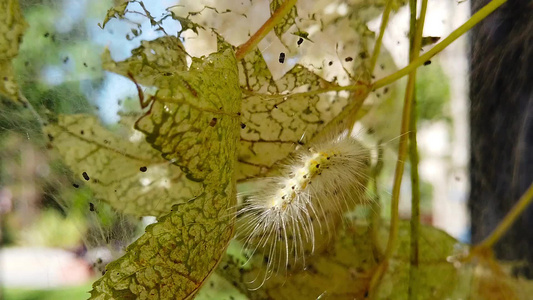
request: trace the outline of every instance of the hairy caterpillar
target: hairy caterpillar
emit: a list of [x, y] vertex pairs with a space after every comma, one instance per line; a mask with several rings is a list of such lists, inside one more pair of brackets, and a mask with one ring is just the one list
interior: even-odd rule
[[305, 266], [305, 258], [314, 252], [321, 251], [326, 247], [334, 230], [342, 223], [342, 217], [344, 213], [352, 210], [356, 204], [364, 201], [363, 194], [366, 188], [370, 163], [370, 151], [351, 136], [341, 136], [329, 141], [315, 144], [305, 149], [298, 150], [288, 165], [283, 168], [279, 176], [259, 179], [254, 182], [256, 187], [241, 196], [247, 197], [238, 214], [238, 236], [244, 243], [244, 247], [250, 251], [249, 255], [262, 255], [266, 266], [262, 284], [277, 270], [286, 269], [296, 266]]

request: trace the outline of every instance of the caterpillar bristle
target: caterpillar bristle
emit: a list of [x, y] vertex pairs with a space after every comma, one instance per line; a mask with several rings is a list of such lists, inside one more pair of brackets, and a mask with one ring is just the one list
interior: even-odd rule
[[365, 202], [364, 198], [370, 165], [370, 151], [354, 138], [349, 136], [342, 136], [331, 140], [314, 144], [308, 147], [301, 147], [277, 176], [257, 179], [253, 188], [246, 193], [246, 200], [241, 209], [238, 210], [237, 237], [243, 241], [244, 246], [250, 257], [259, 255], [264, 258], [265, 269], [260, 286], [274, 274], [283, 270], [287, 271], [291, 267], [304, 267], [306, 258], [311, 254], [324, 249], [342, 221], [344, 213], [353, 210], [356, 204]]

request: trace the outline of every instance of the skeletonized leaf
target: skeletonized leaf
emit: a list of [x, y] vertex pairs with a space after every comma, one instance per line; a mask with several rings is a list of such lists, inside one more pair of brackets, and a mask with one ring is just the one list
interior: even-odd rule
[[[319, 93], [323, 89], [338, 86], [325, 80], [301, 65], [296, 65], [281, 78], [275, 81], [269, 71], [260, 52], [257, 50], [247, 55], [240, 65], [241, 69], [241, 84], [243, 91], [241, 143], [239, 151], [239, 172], [238, 179], [250, 178], [261, 174], [270, 169], [279, 161], [287, 157], [299, 143], [306, 142], [339, 114], [348, 104], [348, 93], [340, 94], [335, 92]], [[354, 93], [349, 101], [357, 101], [366, 95], [358, 95]]]
[[[287, 15], [278, 23], [275, 25], [274, 30], [275, 34], [281, 39], [281, 36], [291, 27], [296, 23], [295, 19], [298, 15], [296, 5], [291, 8], [291, 9]], [[270, 11], [272, 15], [286, 0], [271, 0], [270, 5]]]
[[14, 101], [18, 101], [18, 87], [13, 72], [11, 60], [17, 56], [19, 49], [19, 45], [22, 40], [22, 37], [27, 26], [23, 16], [19, 5], [19, 1], [15, 0], [0, 0], [0, 84], [0, 94], [5, 96]]
[[236, 198], [235, 179], [234, 175], [238, 137], [240, 94], [236, 61], [231, 48], [222, 46], [219, 51], [201, 59], [194, 59], [189, 72], [177, 72], [160, 80], [155, 80], [159, 87], [158, 98], [154, 99], [150, 110], [137, 122], [137, 127], [146, 133], [148, 142], [176, 164], [192, 179], [201, 182], [204, 191], [196, 197], [185, 203], [175, 205], [170, 213], [160, 218], [157, 223], [147, 227], [145, 234], [128, 247], [126, 255], [108, 265], [106, 275], [93, 284], [92, 299], [148, 299], [179, 299], [192, 298], [217, 265], [233, 234], [233, 220], [231, 214]]
[[102, 126], [95, 116], [81, 115], [59, 115], [57, 123], [48, 125], [44, 129], [52, 143], [62, 157], [64, 161], [77, 175], [81, 181], [85, 181], [82, 175], [84, 171], [89, 179], [86, 183], [94, 192], [96, 197], [111, 204], [114, 208], [124, 213], [136, 216], [144, 216], [149, 215], [160, 216], [168, 213], [173, 204], [185, 202], [201, 193], [201, 185], [184, 179], [184, 175], [178, 167], [163, 159], [161, 154], [144, 141], [140, 133], [135, 133], [133, 129], [133, 123], [126, 124], [127, 133], [121, 136], [113, 133]]

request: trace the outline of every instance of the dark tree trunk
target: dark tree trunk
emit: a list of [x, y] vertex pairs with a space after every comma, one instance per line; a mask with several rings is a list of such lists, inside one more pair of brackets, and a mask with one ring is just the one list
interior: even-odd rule
[[[510, 0], [473, 29], [470, 60], [471, 78], [470, 90], [471, 108], [470, 114], [471, 132], [471, 185], [470, 204], [472, 223], [472, 242], [479, 242], [491, 232], [533, 181], [533, 0]], [[526, 266], [514, 271], [530, 278], [533, 278], [533, 207], [529, 207], [526, 211], [495, 248], [497, 258], [505, 260], [523, 260], [527, 262]], [[474, 12], [489, 2], [488, 0], [473, 0], [472, 11]]]

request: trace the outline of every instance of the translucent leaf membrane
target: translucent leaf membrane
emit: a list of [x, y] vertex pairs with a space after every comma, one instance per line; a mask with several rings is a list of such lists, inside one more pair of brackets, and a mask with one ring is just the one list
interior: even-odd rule
[[[296, 20], [295, 20], [298, 15], [296, 6], [293, 6], [288, 14], [274, 27], [274, 31], [277, 36], [281, 39], [282, 35], [290, 29], [296, 22]], [[271, 1], [270, 2], [270, 11], [272, 15], [285, 1], [283, 0], [273, 0]]]
[[59, 115], [57, 124], [51, 124], [45, 127], [45, 131], [51, 143], [60, 154], [64, 161], [79, 178], [78, 186], [81, 182], [86, 183], [94, 192], [97, 198], [108, 202], [116, 209], [124, 213], [136, 216], [160, 216], [168, 213], [174, 203], [182, 203], [200, 194], [202, 185], [191, 181], [183, 180], [185, 176], [178, 167], [163, 159], [158, 151], [152, 148], [144, 139], [140, 133], [133, 130], [133, 123], [130, 117], [122, 117], [122, 129], [127, 131], [121, 135], [112, 132], [101, 125], [96, 117], [88, 115]]
[[27, 25], [22, 15], [22, 12], [19, 5], [19, 1], [15, 0], [2, 0], [0, 3], [0, 95], [5, 96], [14, 101], [19, 101], [19, 95], [18, 86], [13, 73], [12, 59], [13, 59], [18, 55], [19, 49], [19, 45], [22, 40], [23, 35]]
[[241, 84], [243, 88], [242, 122], [241, 139], [239, 154], [239, 161], [240, 165], [238, 179], [254, 177], [268, 170], [294, 150], [298, 144], [306, 142], [336, 116], [347, 104], [348, 100], [344, 97], [337, 97], [336, 93], [312, 93], [337, 85], [323, 79], [301, 65], [296, 65], [280, 79], [275, 81], [270, 73], [259, 51], [254, 51], [246, 56], [240, 65], [241, 69]]
[[150, 110], [138, 121], [137, 127], [147, 135], [147, 141], [183, 170], [189, 178], [201, 183], [203, 192], [185, 203], [175, 205], [170, 213], [160, 218], [158, 222], [147, 227], [145, 234], [128, 247], [126, 255], [108, 265], [106, 274], [94, 284], [91, 294], [93, 299], [155, 298], [168, 299], [183, 299], [193, 296], [215, 268], [233, 235], [233, 220], [231, 211], [235, 204], [236, 194], [234, 173], [235, 169], [239, 124], [240, 94], [236, 61], [232, 51], [227, 45], [221, 45], [220, 51], [204, 58], [195, 58], [188, 72], [175, 72], [167, 76], [160, 75], [154, 79], [159, 88], [156, 98], [152, 99]]

